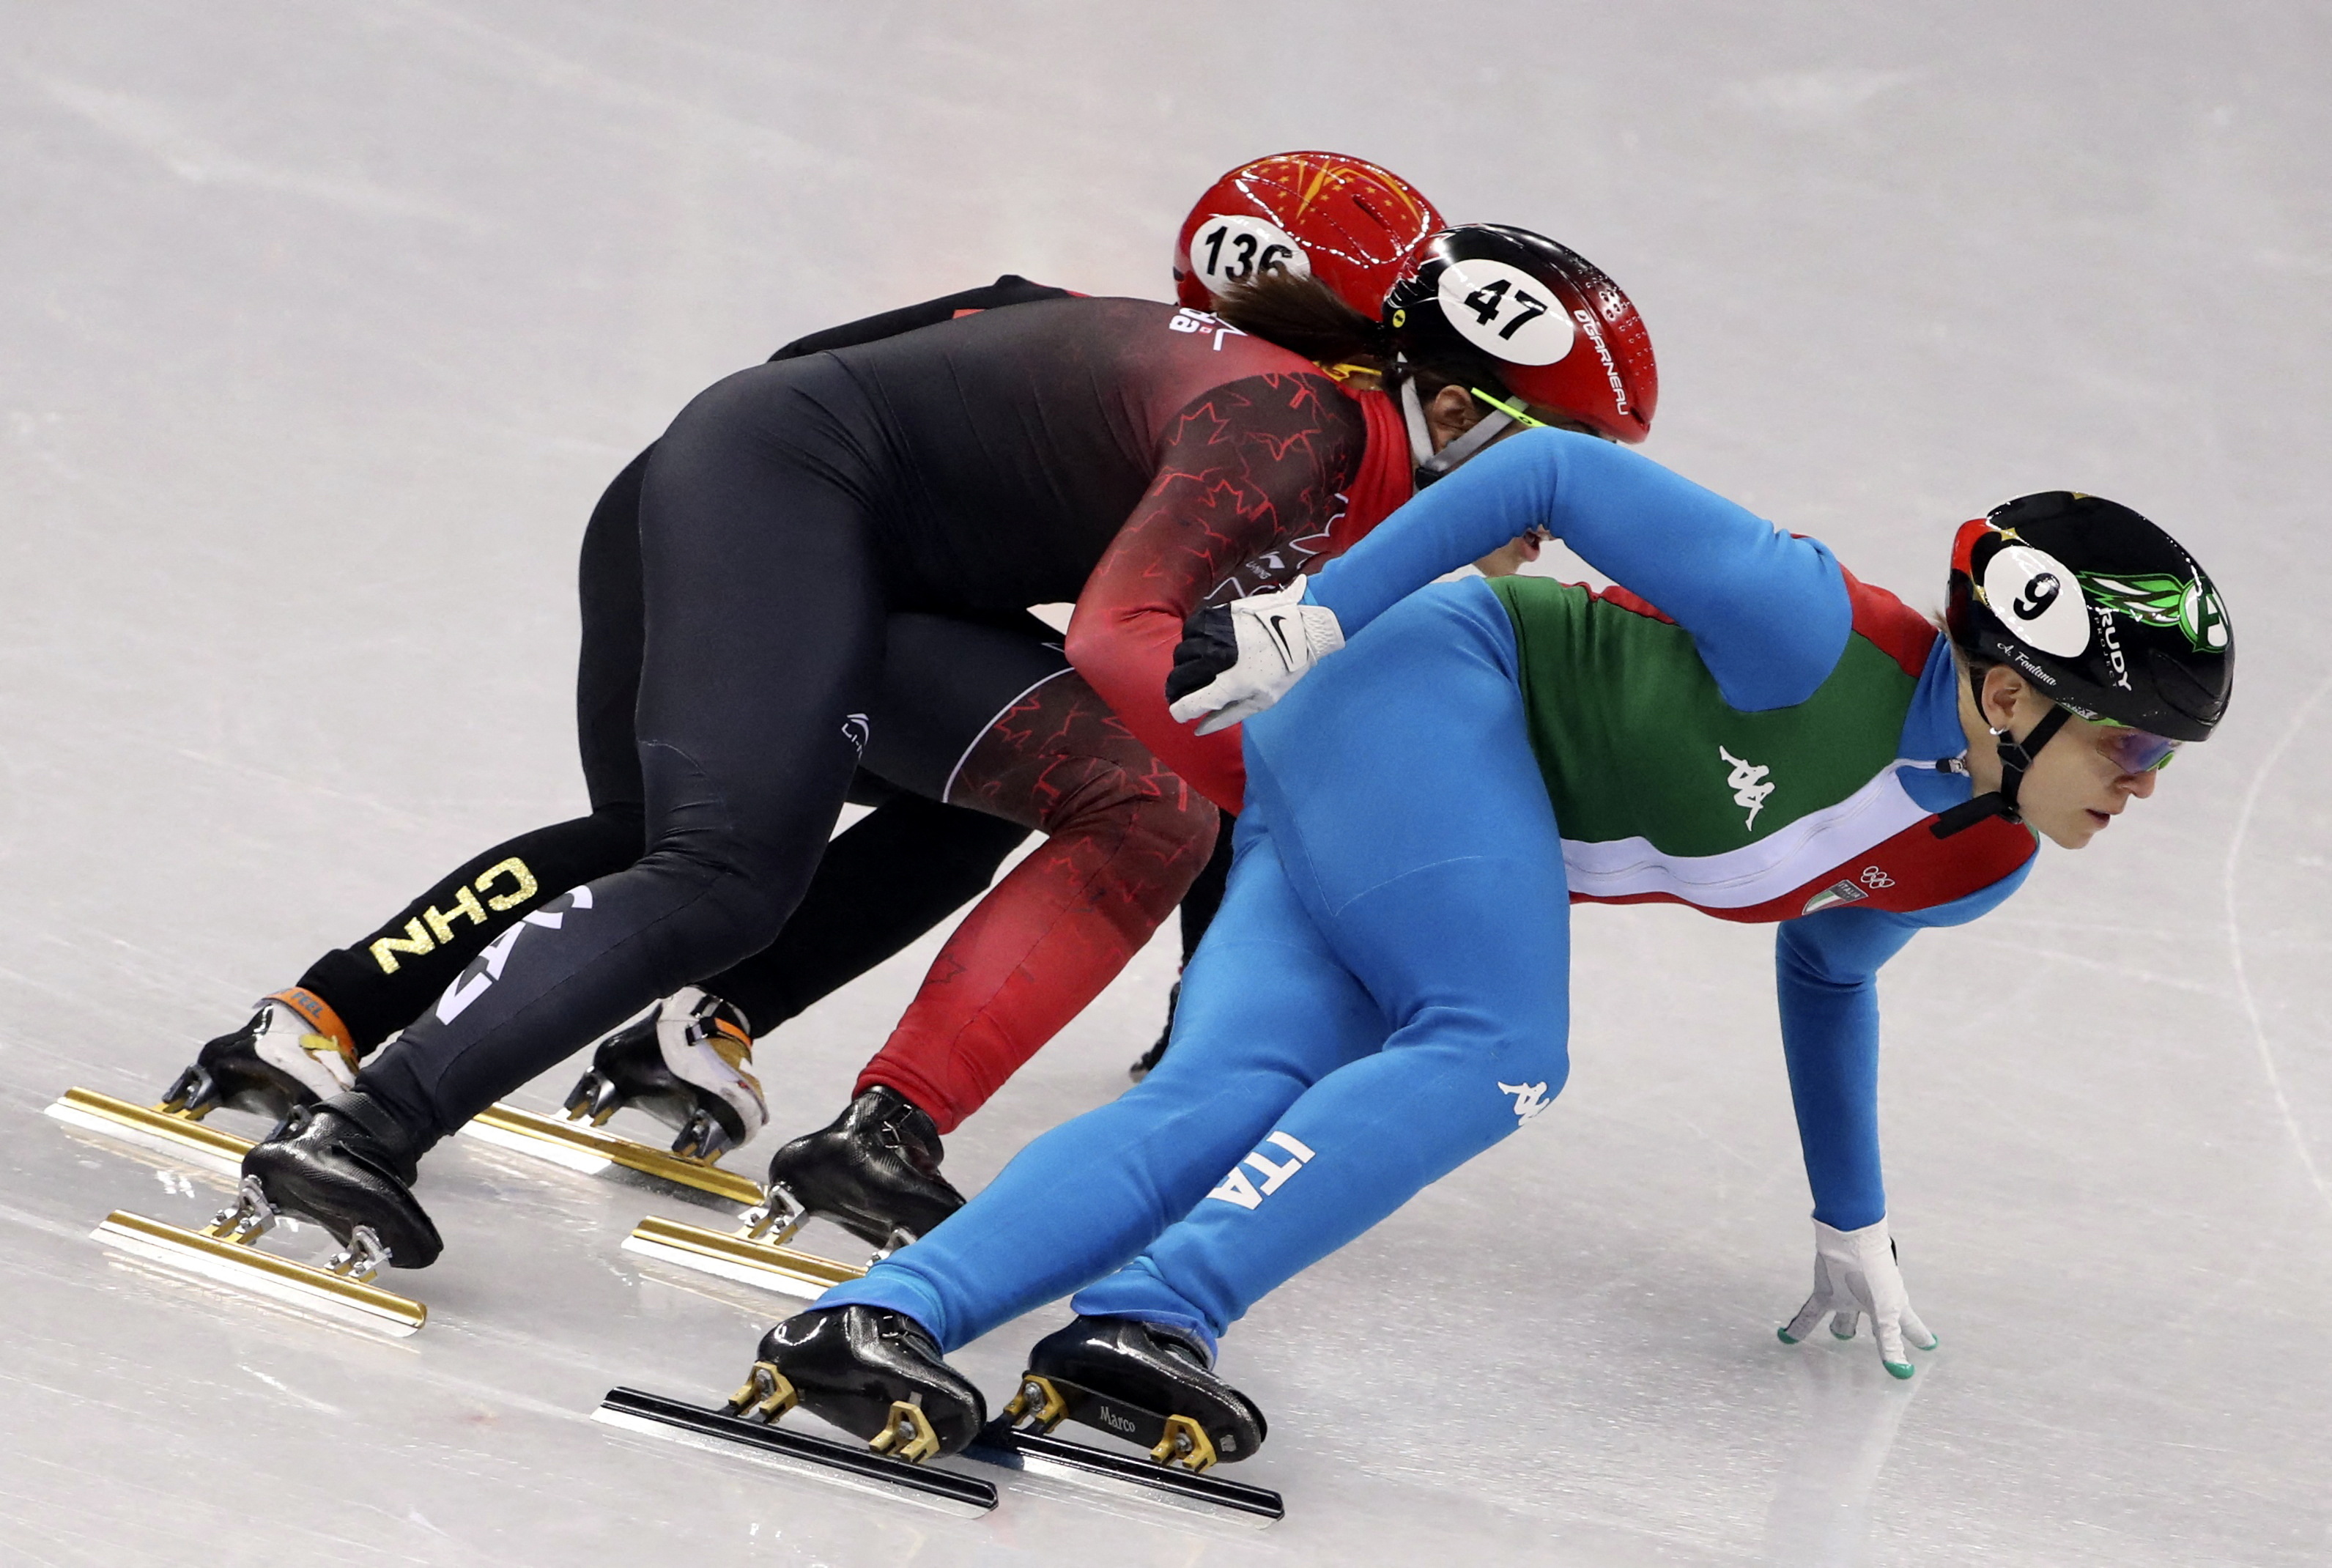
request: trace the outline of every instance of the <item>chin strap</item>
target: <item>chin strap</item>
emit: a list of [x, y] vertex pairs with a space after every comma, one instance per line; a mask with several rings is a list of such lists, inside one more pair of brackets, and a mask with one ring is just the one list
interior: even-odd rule
[[1437, 453], [1413, 377], [1401, 378], [1400, 402], [1415, 468], [1415, 485], [1420, 490], [1447, 474], [1476, 454], [1515, 421], [1509, 415], [1494, 410]]
[[[1978, 796], [1939, 815], [1930, 831], [1938, 838], [1947, 838], [1996, 815], [2013, 824], [2022, 820], [2017, 801], [2023, 774], [2031, 767], [2038, 753], [2072, 715], [2061, 705], [2054, 705], [2020, 742], [2001, 728], [1991, 729], [2002, 767], [2002, 781], [1999, 789]], [[1970, 684], [1982, 713], [1981, 677], [1970, 671]]]

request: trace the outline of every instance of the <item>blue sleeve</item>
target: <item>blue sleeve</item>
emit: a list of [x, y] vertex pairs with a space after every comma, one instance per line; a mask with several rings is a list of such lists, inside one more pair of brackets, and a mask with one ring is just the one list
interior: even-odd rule
[[1505, 438], [1406, 504], [1311, 579], [1306, 599], [1333, 610], [1348, 638], [1404, 596], [1535, 528], [1545, 529], [1598, 570], [1655, 606], [1687, 630], [1728, 703], [1745, 712], [1788, 706], [1805, 700], [1831, 672], [1851, 630], [1851, 609], [1840, 569], [1826, 547], [1778, 531], [1749, 512], [1626, 448], [1570, 431], [1530, 430]]
[[1879, 1036], [1877, 971], [1921, 929], [1965, 923], [1995, 907], [2021, 884], [2032, 864], [2031, 860], [1984, 890], [1914, 914], [1838, 907], [1782, 923], [1777, 931], [1777, 984], [1782, 1046], [1816, 1219], [1842, 1230], [1859, 1229], [1886, 1216], [1887, 1209], [1878, 1133], [1878, 1075]]

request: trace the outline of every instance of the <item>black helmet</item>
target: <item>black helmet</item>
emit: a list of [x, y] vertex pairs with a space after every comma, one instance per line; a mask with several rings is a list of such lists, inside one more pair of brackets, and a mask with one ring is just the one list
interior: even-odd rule
[[1414, 360], [1449, 356], [1486, 360], [1508, 395], [1563, 413], [1606, 438], [1634, 445], [1647, 435], [1658, 400], [1658, 370], [1649, 333], [1632, 302], [1607, 274], [1573, 251], [1533, 231], [1504, 225], [1467, 225], [1442, 231], [1424, 242], [1386, 298], [1383, 320], [1395, 342]]
[[2002, 661], [2026, 674], [2049, 698], [2083, 718], [2106, 721], [2176, 741], [2204, 741], [2224, 713], [2232, 691], [2234, 655], [2232, 626], [2213, 584], [2178, 542], [2145, 517], [2109, 500], [2068, 492], [2048, 492], [2015, 498], [1962, 527], [1955, 540], [1949, 582], [1948, 629], [1957, 646]]

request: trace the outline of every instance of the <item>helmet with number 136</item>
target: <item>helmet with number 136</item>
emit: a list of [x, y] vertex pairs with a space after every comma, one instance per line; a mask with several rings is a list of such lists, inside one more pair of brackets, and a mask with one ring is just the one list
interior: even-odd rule
[[1444, 225], [1441, 215], [1414, 186], [1373, 163], [1332, 152], [1299, 151], [1267, 156], [1239, 166], [1220, 177], [1195, 204], [1178, 234], [1173, 264], [1179, 301], [1193, 309], [1210, 310], [1219, 289], [1243, 284], [1275, 268], [1315, 278], [1362, 314], [1373, 320], [1418, 246]]

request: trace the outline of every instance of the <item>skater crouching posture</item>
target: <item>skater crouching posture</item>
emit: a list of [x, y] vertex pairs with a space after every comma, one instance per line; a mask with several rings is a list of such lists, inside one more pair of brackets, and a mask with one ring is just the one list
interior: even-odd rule
[[[1196, 738], [1168, 718], [1161, 692], [1184, 616], [1246, 566], [1348, 543], [1408, 492], [1414, 462], [1458, 462], [1526, 413], [1480, 388], [1507, 391], [1503, 348], [1388, 331], [1381, 345], [1410, 417], [1381, 390], [1353, 392], [1297, 350], [1272, 341], [1260, 308], [1232, 320], [1129, 300], [1036, 301], [740, 374], [699, 397], [659, 442], [642, 472], [638, 539], [643, 606], [636, 707], [586, 734], [586, 751], [636, 756], [647, 834], [644, 857], [533, 909], [475, 959], [430, 1010], [364, 1066], [353, 1090], [301, 1113], [243, 1162], [268, 1204], [316, 1219], [345, 1239], [362, 1227], [399, 1267], [425, 1266], [442, 1243], [408, 1190], [425, 1150], [500, 1095], [641, 1008], [767, 945], [799, 900], [853, 772], [886, 743], [874, 727], [915, 701], [898, 683], [899, 620], [913, 615], [960, 623], [1075, 597], [1067, 654], [1080, 677], [1163, 771], [1230, 802], [1241, 788], [1235, 737]], [[1522, 231], [1474, 227], [1443, 236], [1515, 285], [1605, 312], [1598, 333], [1650, 360], [1624, 296], [1568, 250]], [[1110, 941], [1152, 929], [1181, 891], [1162, 872], [1125, 896], [1089, 884], [1070, 910]], [[1371, 324], [1308, 280], [1274, 275], [1256, 297], [1348, 323]], [[880, 1102], [850, 1132], [896, 1150], [930, 1133]], [[1042, 1039], [999, 1039], [982, 1095]], [[1651, 399], [1618, 403], [1617, 434], [1640, 434]], [[1619, 380], [1581, 359], [1576, 381], [1611, 399]], [[845, 1169], [835, 1216], [851, 1223], [857, 1170]], [[935, 661], [921, 680], [943, 688], [952, 671]], [[1183, 883], [1206, 856], [1201, 845], [1183, 859]]]
[[[1935, 1342], [1912, 1311], [1889, 1238], [1877, 1131], [1878, 969], [1918, 931], [1980, 918], [2024, 881], [2040, 837], [2079, 849], [2154, 788], [2175, 744], [2209, 736], [2232, 691], [2232, 634], [2210, 580], [2167, 533], [2115, 502], [2060, 492], [2023, 497], [1959, 530], [1950, 558], [1948, 636], [1890, 595], [1855, 581], [1820, 542], [1791, 535], [1632, 454], [1567, 433], [1529, 431], [1411, 503], [1305, 587], [1204, 613], [1183, 648], [1176, 713], [1244, 712], [1248, 795], [1225, 904], [1187, 974], [1172, 1049], [1143, 1085], [1034, 1142], [955, 1218], [765, 1336], [750, 1414], [798, 1402], [851, 1431], [874, 1436], [898, 1400], [917, 1403], [946, 1449], [965, 1443], [986, 1418], [983, 1398], [941, 1355], [1069, 1291], [1075, 1321], [1036, 1344], [1009, 1415], [1046, 1427], [1065, 1417], [1160, 1445], [1153, 1457], [1195, 1465], [1250, 1456], [1266, 1436], [1263, 1413], [1212, 1370], [1218, 1338], [1266, 1292], [1369, 1229], [1425, 1186], [1540, 1115], [1564, 1085], [1572, 902], [1682, 901], [1725, 920], [1774, 923], [1782, 1044], [1815, 1209], [1815, 1290], [1782, 1335], [1792, 1343], [1833, 1314], [1842, 1337], [1867, 1314], [1890, 1372]], [[1620, 585], [1601, 594], [1535, 578], [1418, 587], [1496, 540], [1544, 528]]]
[[[853, 1227], [881, 1240], [896, 1224], [922, 1229], [960, 1200], [936, 1173], [938, 1137], [1075, 1012], [1142, 942], [1200, 856], [1213, 810], [1129, 734], [1064, 657], [1057, 633], [1017, 615], [893, 617], [886, 629], [884, 680], [850, 798], [876, 809], [828, 846], [801, 907], [770, 947], [678, 994], [603, 1042], [570, 1105], [600, 1120], [630, 1103], [671, 1123], [678, 1152], [709, 1158], [755, 1135], [767, 1112], [750, 1059], [751, 1028], [769, 1029], [894, 952], [983, 888], [1031, 826], [1050, 838], [951, 938], [922, 992], [836, 1126], [788, 1151], [805, 1192], [871, 1161], [890, 1177], [886, 1194], [856, 1194]], [[585, 637], [578, 701], [592, 815], [524, 834], [474, 856], [368, 936], [324, 956], [293, 986], [265, 999], [245, 1027], [211, 1040], [167, 1099], [196, 1116], [223, 1103], [278, 1118], [349, 1088], [359, 1062], [434, 1002], [503, 932], [557, 895], [636, 861], [644, 838], [640, 769], [629, 732], [643, 653], [639, 512], [652, 447], [621, 473], [595, 509], [581, 553]], [[1176, 244], [1177, 293], [1189, 305], [1268, 269], [1305, 272], [1372, 318], [1407, 255], [1440, 221], [1426, 198], [1387, 170], [1332, 152], [1257, 158], [1228, 173], [1194, 205]], [[865, 344], [980, 311], [1070, 296], [1012, 278], [815, 335], [780, 349], [774, 362]], [[1186, 954], [1219, 897], [1228, 837], [1183, 909]], [[1324, 536], [1240, 569], [1226, 587], [1282, 581]], [[1360, 509], [1381, 512], [1405, 485]]]

